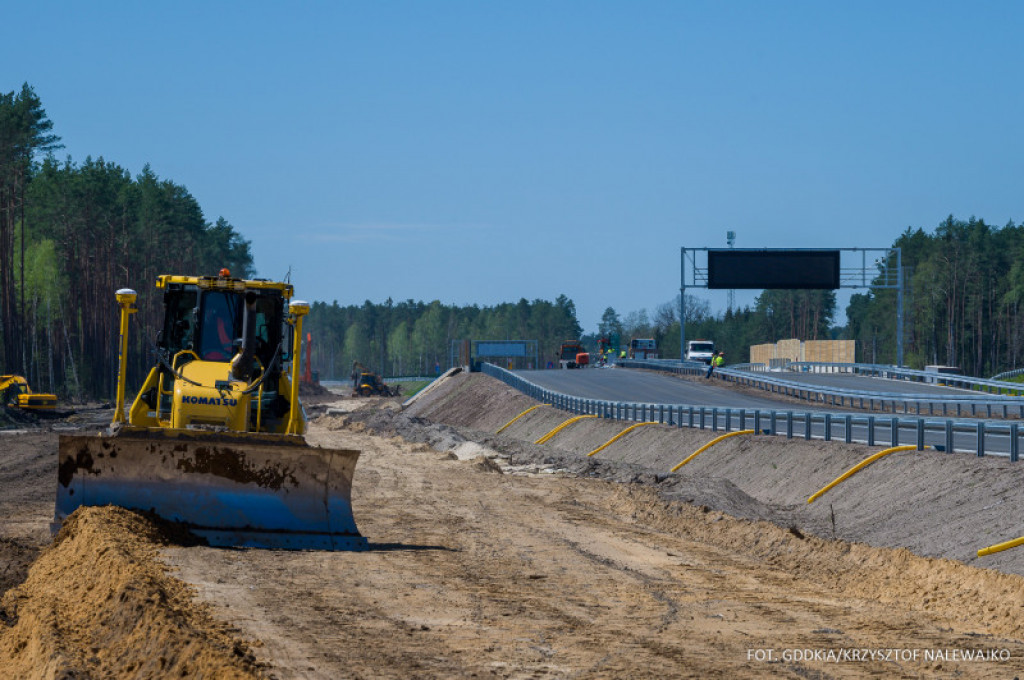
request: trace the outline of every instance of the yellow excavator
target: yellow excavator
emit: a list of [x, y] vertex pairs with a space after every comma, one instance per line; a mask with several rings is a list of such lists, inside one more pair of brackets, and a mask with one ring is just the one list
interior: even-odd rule
[[305, 442], [306, 420], [298, 395], [303, 316], [310, 310], [307, 302], [292, 299], [293, 287], [288, 283], [233, 278], [225, 268], [218, 276], [159, 275], [155, 287], [163, 293], [164, 320], [154, 342], [155, 363], [125, 415], [127, 332], [137, 297], [135, 290], [122, 289], [115, 292], [120, 311], [119, 370], [113, 422], [106, 432], [93, 436], [60, 436], [57, 496], [53, 532], [78, 506], [115, 505], [149, 512], [182, 525], [212, 545], [285, 549], [364, 550], [368, 545], [357, 529], [351, 508], [351, 486], [359, 451], [312, 447]]
[[33, 392], [25, 378], [19, 375], [0, 375], [0, 405], [42, 415], [47, 415], [56, 413], [57, 395]]

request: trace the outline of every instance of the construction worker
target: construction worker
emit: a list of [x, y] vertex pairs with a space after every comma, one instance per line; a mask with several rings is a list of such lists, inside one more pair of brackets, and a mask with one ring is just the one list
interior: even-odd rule
[[724, 364], [724, 351], [720, 351], [713, 354], [708, 367], [705, 377], [706, 379], [710, 379], [715, 368]]

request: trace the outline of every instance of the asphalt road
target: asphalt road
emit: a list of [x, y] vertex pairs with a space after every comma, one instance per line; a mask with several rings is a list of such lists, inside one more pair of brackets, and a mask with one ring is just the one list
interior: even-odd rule
[[801, 383], [816, 387], [902, 395], [930, 395], [939, 396], [948, 395], [952, 397], [965, 394], [979, 395], [979, 393], [961, 389], [905, 380], [895, 380], [843, 373], [820, 373], [782, 372], [767, 374], [782, 380]]
[[[781, 409], [784, 403], [765, 396], [748, 396], [715, 384], [716, 381], [688, 381], [648, 371], [612, 368], [593, 368], [580, 370], [547, 370], [517, 371], [523, 378], [543, 387], [563, 393], [586, 398], [612, 401], [675, 404], [714, 407], [728, 407], [756, 409]], [[786, 407], [793, 409], [790, 402]]]

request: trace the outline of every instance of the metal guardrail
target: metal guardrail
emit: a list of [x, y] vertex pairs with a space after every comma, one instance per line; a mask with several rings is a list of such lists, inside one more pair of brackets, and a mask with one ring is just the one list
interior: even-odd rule
[[[1024, 395], [1024, 384], [1003, 382], [1001, 378], [1021, 374], [1024, 369], [1019, 369], [987, 379], [953, 374], [919, 370], [887, 365], [856, 363], [822, 362], [803, 362], [789, 362], [781, 371], [793, 372], [832, 373], [849, 373], [893, 380], [900, 380], [953, 387], [972, 391], [1020, 396]], [[754, 371], [766, 371], [764, 364], [743, 364], [744, 369]]]
[[[730, 431], [753, 428], [758, 434], [817, 440], [892, 446], [915, 443], [919, 449], [929, 446], [948, 452], [971, 452], [978, 456], [993, 455], [1008, 456], [1013, 463], [1019, 460], [1020, 434], [1019, 423], [980, 420], [958, 421], [952, 419], [932, 420], [921, 417], [882, 416], [826, 412], [708, 407], [695, 405], [613, 401], [592, 399], [565, 394], [539, 386], [510, 371], [484, 362], [482, 372], [501, 381], [538, 401], [575, 414], [584, 414], [633, 422], [656, 422], [671, 426]], [[703, 372], [699, 364], [690, 367], [695, 372]]]
[[[995, 395], [970, 391], [955, 395], [940, 395], [932, 393], [910, 394], [879, 391], [868, 391], [820, 386], [784, 378], [785, 373], [761, 373], [732, 366], [728, 368], [716, 368], [714, 374], [719, 379], [790, 397], [836, 408], [855, 408], [873, 411], [934, 416], [1024, 418], [1024, 397], [1012, 395]], [[696, 362], [624, 360], [617, 365], [627, 368], [640, 368], [687, 375], [703, 375], [707, 367]], [[835, 366], [858, 366], [849, 364], [840, 364]], [[819, 363], [818, 367], [833, 366]]]
[[1000, 381], [1004, 380], [1008, 378], [1014, 378], [1019, 376], [1024, 375], [1024, 368], [1018, 368], [1007, 371], [997, 374], [989, 379], [995, 381]]

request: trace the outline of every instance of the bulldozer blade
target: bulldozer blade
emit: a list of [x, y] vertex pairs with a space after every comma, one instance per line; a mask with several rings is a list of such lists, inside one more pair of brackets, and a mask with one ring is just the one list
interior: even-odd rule
[[168, 521], [180, 523], [212, 545], [301, 550], [366, 550], [367, 542], [356, 527], [351, 506], [351, 486], [359, 451], [309, 447], [300, 441], [257, 435], [227, 435], [159, 430], [141, 430], [108, 435], [60, 436], [58, 479], [54, 523], [51, 527], [55, 534], [66, 517], [80, 506], [115, 505], [155, 514]]

